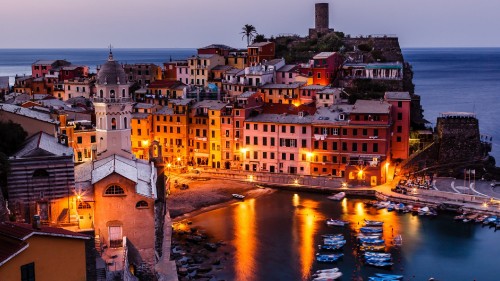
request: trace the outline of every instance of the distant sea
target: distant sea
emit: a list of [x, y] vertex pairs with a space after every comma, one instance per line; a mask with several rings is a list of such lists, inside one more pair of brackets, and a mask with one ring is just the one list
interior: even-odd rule
[[[412, 64], [414, 73], [415, 92], [420, 95], [425, 117], [434, 127], [440, 112], [458, 111], [475, 112], [479, 119], [481, 133], [493, 137], [493, 150], [491, 154], [500, 162], [500, 126], [496, 123], [495, 118], [500, 116], [500, 48], [421, 48], [417, 49], [403, 49], [404, 59]], [[91, 71], [95, 72], [96, 66], [104, 63], [108, 55], [108, 49], [0, 49], [0, 76], [10, 76], [12, 85], [15, 75], [29, 75], [31, 71], [31, 64], [40, 59], [65, 59], [75, 64], [88, 65]], [[160, 65], [164, 62], [171, 60], [185, 59], [195, 54], [197, 49], [113, 49], [114, 58], [123, 63], [154, 63]]]

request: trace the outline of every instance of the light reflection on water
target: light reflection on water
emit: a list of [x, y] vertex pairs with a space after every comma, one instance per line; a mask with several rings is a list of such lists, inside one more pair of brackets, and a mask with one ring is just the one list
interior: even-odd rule
[[[365, 280], [376, 272], [402, 274], [409, 280], [428, 280], [431, 276], [443, 280], [497, 280], [495, 276], [500, 275], [500, 268], [495, 265], [500, 251], [499, 234], [490, 229], [472, 224], [454, 223], [450, 215], [441, 215], [436, 218], [421, 217], [364, 207], [364, 200], [348, 198], [340, 202], [328, 201], [324, 195], [301, 193], [297, 194], [279, 191], [270, 195], [248, 200], [193, 217], [193, 225], [203, 229], [217, 240], [225, 240], [229, 246], [220, 250], [228, 253], [223, 269], [213, 272], [217, 279], [232, 280], [310, 280], [311, 273], [318, 269], [338, 267], [343, 273], [342, 281], [360, 277]], [[383, 237], [386, 241], [386, 250], [393, 254], [395, 264], [391, 270], [370, 267], [364, 264], [358, 253], [355, 237], [363, 223], [364, 219], [385, 221]], [[317, 245], [322, 243], [321, 234], [342, 233], [346, 237], [347, 243], [342, 251], [344, 257], [335, 264], [321, 264], [316, 262]], [[350, 221], [349, 227], [327, 227], [324, 220], [331, 217]], [[393, 237], [399, 234], [403, 236], [403, 247], [392, 246]]]
[[235, 209], [233, 218], [235, 227], [235, 244], [237, 248], [235, 255], [235, 274], [236, 280], [253, 280], [248, 278], [250, 278], [255, 270], [255, 260], [256, 256], [255, 250], [256, 246], [255, 229], [255, 199], [250, 199], [243, 202], [240, 202]]

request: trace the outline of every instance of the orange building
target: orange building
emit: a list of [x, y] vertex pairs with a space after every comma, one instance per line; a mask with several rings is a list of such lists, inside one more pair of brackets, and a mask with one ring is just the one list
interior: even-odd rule
[[410, 110], [411, 98], [408, 92], [385, 92], [385, 100], [391, 104], [392, 104], [392, 110], [391, 114], [392, 118], [392, 125], [391, 130], [392, 134], [391, 139], [391, 158], [403, 160], [408, 158], [409, 154], [410, 125]]
[[89, 236], [58, 228], [41, 226], [35, 222], [34, 225], [19, 223], [0, 223], [0, 276], [1, 280], [26, 280], [49, 281], [55, 280], [78, 281], [86, 281], [89, 274], [86, 264], [86, 259], [85, 242], [91, 238]]

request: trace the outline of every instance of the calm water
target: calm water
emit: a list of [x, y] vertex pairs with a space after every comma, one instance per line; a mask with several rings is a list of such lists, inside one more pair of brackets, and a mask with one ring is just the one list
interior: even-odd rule
[[[500, 126], [496, 125], [496, 119], [500, 114], [500, 108], [498, 100], [500, 96], [500, 48], [480, 48], [434, 49], [403, 49], [404, 58], [413, 65], [416, 93], [421, 95], [425, 118], [435, 125], [436, 120], [440, 112], [453, 111], [459, 111], [476, 112], [480, 122], [481, 133], [493, 136], [493, 151], [492, 155], [500, 161]], [[29, 75], [31, 71], [31, 64], [39, 59], [65, 59], [75, 64], [88, 65], [92, 71], [107, 59], [108, 49], [0, 49], [0, 76], [11, 76], [11, 84], [15, 75]], [[135, 63], [140, 62], [160, 64], [171, 59], [184, 59], [196, 53], [196, 49], [114, 49], [115, 58], [124, 63]]]
[[500, 48], [459, 48], [455, 49], [403, 49], [404, 59], [413, 65], [415, 90], [422, 98], [421, 102], [424, 109], [425, 118], [435, 125], [439, 113], [449, 111], [456, 111], [475, 112], [479, 120], [481, 134], [493, 136], [493, 148], [492, 155], [500, 162], [500, 128], [496, 119], [500, 116]]
[[[499, 280], [500, 270], [498, 259], [500, 255], [500, 232], [478, 225], [454, 222], [451, 215], [441, 215], [436, 218], [422, 217], [379, 210], [364, 207], [363, 200], [357, 199], [345, 199], [340, 202], [328, 201], [324, 195], [278, 191], [273, 194], [236, 203], [224, 208], [205, 213], [192, 218], [193, 226], [203, 229], [216, 240], [225, 240], [231, 253], [225, 264], [226, 268], [215, 275], [220, 279], [231, 280], [310, 280], [310, 274], [316, 270], [331, 267], [332, 265], [316, 263], [314, 257], [317, 252], [316, 246], [321, 243], [321, 234], [332, 233], [343, 233], [348, 241], [342, 252], [346, 255], [335, 264], [344, 273], [342, 280], [349, 280], [353, 277], [363, 277], [365, 281], [372, 274], [378, 272], [387, 273], [391, 272], [405, 275], [405, 280], [427, 280], [432, 277], [442, 280]], [[374, 268], [363, 264], [358, 258], [353, 236], [358, 233], [358, 222], [366, 219], [385, 220], [384, 229], [384, 237], [395, 262], [392, 270]], [[325, 220], [330, 217], [339, 218], [352, 222], [349, 227], [342, 228], [325, 226]], [[401, 234], [403, 238], [403, 246], [399, 248], [390, 246], [393, 235]]]

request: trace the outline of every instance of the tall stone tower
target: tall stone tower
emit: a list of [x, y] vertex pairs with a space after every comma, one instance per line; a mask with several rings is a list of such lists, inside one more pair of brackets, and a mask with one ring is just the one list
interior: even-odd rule
[[313, 28], [309, 29], [309, 37], [312, 38], [318, 38], [329, 33], [334, 32], [334, 29], [330, 29], [329, 26], [329, 4], [327, 3], [316, 3], [315, 6], [315, 28]]
[[319, 31], [320, 30], [328, 29], [329, 27], [329, 4], [327, 3], [316, 3], [315, 6], [315, 29]]
[[103, 158], [115, 154], [131, 159], [133, 155], [131, 151], [131, 131], [130, 126], [133, 103], [129, 91], [131, 84], [127, 81], [127, 77], [123, 68], [118, 62], [114, 60], [111, 49], [109, 55], [107, 62], [102, 65], [97, 74], [96, 83], [96, 94], [93, 100], [95, 109], [96, 116], [97, 158]]

